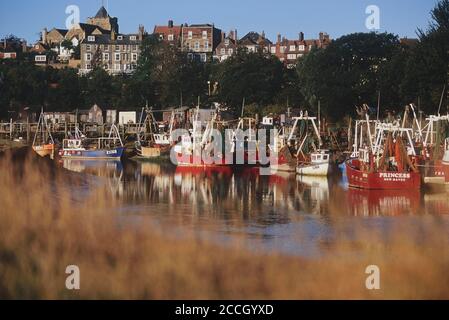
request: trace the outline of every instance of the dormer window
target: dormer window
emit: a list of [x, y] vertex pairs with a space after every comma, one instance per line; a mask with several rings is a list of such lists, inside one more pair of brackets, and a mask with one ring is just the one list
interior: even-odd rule
[[132, 41], [136, 41], [136, 36], [130, 36], [130, 40]]
[[117, 38], [117, 40], [123, 40], [123, 36], [121, 35], [120, 34]]
[[229, 44], [229, 39], [225, 39], [225, 45], [228, 46]]
[[95, 42], [95, 36], [88, 36], [88, 41], [91, 42]]

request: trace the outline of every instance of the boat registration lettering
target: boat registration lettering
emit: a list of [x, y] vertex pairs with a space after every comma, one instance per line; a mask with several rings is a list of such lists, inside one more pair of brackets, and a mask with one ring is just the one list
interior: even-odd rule
[[111, 151], [106, 151], [107, 156], [108, 155], [112, 155], [117, 154], [117, 150], [113, 150]]

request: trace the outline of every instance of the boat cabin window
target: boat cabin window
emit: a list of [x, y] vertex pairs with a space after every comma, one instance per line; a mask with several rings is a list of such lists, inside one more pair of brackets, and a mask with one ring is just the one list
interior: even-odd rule
[[81, 148], [81, 140], [64, 140], [64, 148], [67, 149], [77, 149]]

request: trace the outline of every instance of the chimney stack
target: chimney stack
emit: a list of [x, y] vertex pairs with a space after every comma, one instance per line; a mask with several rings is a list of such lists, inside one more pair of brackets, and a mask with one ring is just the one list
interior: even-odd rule
[[301, 32], [299, 34], [299, 41], [304, 41], [304, 34], [305, 33]]
[[173, 28], [174, 24], [173, 20], [169, 20], [168, 22], [168, 26], [169, 28]]
[[281, 35], [282, 34], [278, 33], [277, 38], [277, 42], [278, 44], [281, 43]]

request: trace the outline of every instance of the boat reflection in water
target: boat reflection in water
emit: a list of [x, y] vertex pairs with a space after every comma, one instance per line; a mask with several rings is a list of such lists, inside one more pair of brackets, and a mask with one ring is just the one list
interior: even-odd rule
[[419, 190], [366, 190], [349, 188], [347, 192], [347, 196], [350, 214], [354, 216], [394, 216], [408, 214], [420, 214], [421, 204], [421, 195]]
[[[75, 161], [64, 161], [64, 168], [78, 172], [84, 172], [106, 178], [106, 184], [121, 204], [117, 209], [119, 213], [131, 219], [149, 217], [157, 221], [176, 228], [180, 227], [219, 241], [232, 239], [243, 234], [248, 237], [251, 247], [260, 247], [289, 253], [309, 255], [321, 250], [319, 244], [328, 241], [337, 226], [343, 224], [347, 227], [358, 224], [360, 217], [376, 216], [399, 224], [405, 222], [390, 218], [399, 215], [412, 215], [449, 213], [447, 202], [447, 193], [440, 195], [424, 195], [417, 191], [389, 190], [385, 191], [349, 189], [341, 185], [341, 178], [311, 177], [298, 177], [294, 174], [281, 172], [268, 176], [261, 176], [257, 168], [234, 170], [226, 167], [200, 168], [175, 167], [170, 164], [165, 164], [130, 162], [115, 162]], [[362, 220], [374, 228], [383, 228], [373, 219]]]

